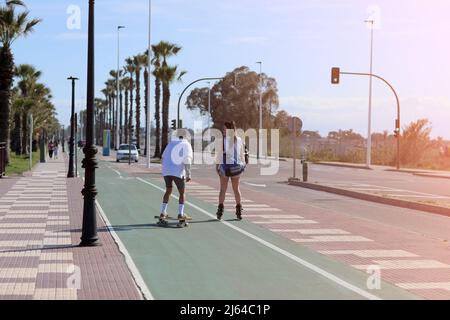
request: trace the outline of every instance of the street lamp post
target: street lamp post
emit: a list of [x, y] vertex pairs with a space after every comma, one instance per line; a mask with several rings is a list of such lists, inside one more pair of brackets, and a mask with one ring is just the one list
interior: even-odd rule
[[207, 82], [208, 86], [208, 129], [212, 128], [211, 127], [211, 122], [210, 124], [211, 116], [211, 86], [210, 88], [211, 83], [209, 81]]
[[[370, 167], [371, 163], [372, 138], [371, 135], [372, 129], [371, 131], [372, 123], [372, 99], [373, 81], [372, 77], [368, 77], [370, 78], [369, 83], [369, 99], [368, 122], [368, 131], [367, 150], [366, 163], [367, 167]], [[371, 35], [370, 56], [370, 74], [373, 74], [373, 46], [374, 24], [374, 20], [366, 20], [365, 23], [370, 23], [371, 27]]]
[[94, 0], [89, 0], [88, 40], [88, 58], [87, 81], [87, 103], [86, 140], [86, 144], [83, 151], [85, 155], [83, 162], [83, 167], [85, 170], [85, 183], [82, 192], [84, 199], [82, 233], [80, 246], [82, 247], [99, 245], [97, 232], [96, 213], [96, 208], [95, 203], [97, 192], [95, 181], [95, 169], [99, 166], [96, 158], [97, 150], [93, 143], [94, 119], [94, 96], [95, 92], [94, 51], [95, 47], [94, 20]]
[[72, 83], [72, 96], [71, 117], [71, 121], [70, 119], [71, 127], [71, 134], [69, 144], [69, 158], [68, 173], [66, 177], [71, 178], [75, 177], [74, 170], [74, 150], [75, 134], [75, 130], [74, 126], [75, 126], [74, 120], [75, 108], [75, 81], [80, 80], [77, 78], [72, 76], [68, 78]]
[[62, 135], [62, 152], [65, 153], [65, 127], [66, 126], [62, 125], [63, 134]]
[[[78, 177], [78, 144], [77, 147], [73, 148], [75, 149], [74, 156], [75, 154], [74, 160], [75, 166], [74, 171], [75, 177]], [[76, 141], [82, 140], [81, 136], [79, 140], [78, 139], [78, 113], [75, 113], [75, 133]], [[81, 118], [80, 116], [80, 120], [81, 122]]]
[[180, 110], [181, 100], [184, 94], [190, 87], [196, 83], [203, 81], [214, 80], [221, 80], [224, 78], [218, 77], [216, 78], [204, 78], [198, 79], [192, 82], [187, 86], [186, 86], [182, 92], [179, 96], [177, 107], [177, 127], [180, 128], [181, 128], [180, 115]]
[[117, 86], [116, 99], [116, 115], [115, 142], [115, 149], [117, 152], [119, 141], [120, 141], [119, 132], [120, 128], [119, 127], [119, 106], [120, 84], [120, 30], [125, 28], [125, 26], [118, 26], [117, 29], [117, 67], [116, 82]]
[[148, 43], [148, 57], [147, 61], [148, 65], [148, 78], [147, 80], [148, 84], [147, 107], [146, 123], [147, 130], [146, 134], [148, 139], [146, 139], [147, 143], [146, 147], [147, 153], [147, 168], [150, 168], [151, 164], [151, 114], [150, 110], [151, 102], [151, 72], [152, 74], [151, 67], [151, 58], [152, 54], [151, 39], [151, 29], [152, 23], [151, 25], [152, 9], [152, 2], [153, 1], [149, 0], [149, 20]]
[[397, 107], [397, 118], [395, 122], [395, 132], [397, 139], [397, 157], [396, 166], [398, 171], [400, 168], [400, 147], [401, 131], [400, 127], [401, 121], [400, 100], [398, 95], [396, 91], [392, 85], [385, 79], [379, 75], [366, 73], [352, 72], [341, 72], [339, 68], [332, 68], [332, 84], [339, 84], [340, 80], [340, 74], [346, 75], [367, 76], [372, 78], [373, 77], [378, 79], [382, 81], [390, 88], [394, 95], [396, 99]]
[[260, 65], [260, 71], [259, 76], [260, 80], [259, 97], [259, 132], [257, 154], [257, 159], [259, 160], [261, 155], [262, 139], [262, 134], [261, 136], [262, 128], [262, 91], [263, 87], [262, 72], [262, 62], [258, 62], [256, 63]]

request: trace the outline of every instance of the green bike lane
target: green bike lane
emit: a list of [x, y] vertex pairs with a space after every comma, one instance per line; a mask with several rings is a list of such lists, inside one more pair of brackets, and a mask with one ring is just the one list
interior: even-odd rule
[[[215, 207], [192, 197], [187, 198], [186, 212], [194, 218], [188, 228], [178, 229], [174, 223], [167, 228], [157, 226], [154, 216], [159, 214], [163, 189], [163, 182], [158, 175], [141, 174], [141, 177], [131, 176], [112, 163], [101, 161], [97, 173], [98, 202], [110, 222], [113, 229], [125, 247], [152, 295], [156, 299], [228, 300], [233, 299], [296, 299], [416, 299], [417, 297], [401, 289], [384, 282], [379, 290], [368, 290], [367, 285], [369, 275], [333, 260], [247, 221], [240, 222], [229, 220], [222, 222], [215, 220]], [[177, 214], [178, 200], [172, 197], [168, 210], [171, 215]]]

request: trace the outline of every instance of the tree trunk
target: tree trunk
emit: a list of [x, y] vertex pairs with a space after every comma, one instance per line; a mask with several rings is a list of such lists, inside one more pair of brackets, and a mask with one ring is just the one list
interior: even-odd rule
[[[27, 112], [24, 111], [22, 114], [22, 154], [27, 154], [27, 147], [29, 139], [28, 124], [28, 116]], [[31, 147], [30, 145], [30, 149], [31, 151]]]
[[9, 150], [10, 140], [9, 121], [11, 105], [11, 90], [13, 82], [14, 70], [14, 63], [13, 56], [9, 48], [0, 48], [0, 142], [7, 142], [6, 162], [8, 165], [9, 161]]
[[161, 81], [157, 78], [155, 81], [155, 123], [156, 121], [155, 128], [155, 134], [156, 138], [155, 149], [155, 153], [154, 157], [156, 158], [160, 158], [161, 156], [161, 126], [160, 107], [161, 85]]
[[144, 76], [145, 96], [144, 108], [145, 114], [145, 141], [144, 154], [146, 157], [148, 150], [147, 151], [148, 139], [148, 133], [150, 129], [149, 127], [148, 129], [148, 103], [149, 87], [148, 76], [148, 72], [147, 68], [145, 68], [144, 72]]
[[19, 112], [14, 113], [14, 128], [12, 134], [12, 140], [11, 147], [12, 151], [14, 151], [16, 155], [21, 155], [22, 148], [21, 147], [22, 138], [21, 135], [21, 117]]
[[116, 137], [115, 133], [116, 127], [116, 116], [117, 102], [117, 98], [112, 97], [112, 121], [111, 140], [111, 148], [115, 148], [114, 147], [116, 144]]
[[133, 121], [133, 92], [134, 84], [132, 76], [130, 78], [130, 100], [129, 119], [129, 133], [128, 131], [129, 137], [129, 144], [133, 143], [132, 142], [132, 137], [133, 131], [132, 133]]
[[120, 90], [119, 93], [120, 102], [119, 115], [120, 113], [119, 120], [119, 144], [122, 144], [123, 142], [123, 105], [123, 97], [122, 90]]
[[124, 114], [125, 118], [124, 131], [125, 138], [124, 140], [127, 145], [129, 138], [128, 132], [129, 126], [128, 107], [129, 103], [128, 96], [129, 98], [128, 90], [125, 90], [125, 110]]
[[136, 133], [136, 145], [139, 150], [140, 148], [140, 131], [141, 125], [140, 120], [141, 110], [141, 106], [140, 85], [140, 71], [138, 68], [136, 71]]
[[170, 92], [169, 85], [165, 83], [164, 82], [162, 86], [163, 88], [163, 107], [162, 118], [163, 122], [162, 129], [162, 148], [161, 152], [163, 153], [168, 143], [169, 127], [169, 112], [170, 96]]

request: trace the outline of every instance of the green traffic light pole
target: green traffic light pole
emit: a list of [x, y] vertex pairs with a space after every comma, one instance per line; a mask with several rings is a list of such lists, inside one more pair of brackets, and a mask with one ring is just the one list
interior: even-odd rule
[[[396, 127], [395, 131], [397, 138], [397, 159], [396, 164], [397, 170], [400, 170], [400, 116], [400, 101], [397, 93], [392, 85], [386, 80], [380, 76], [377, 75], [372, 73], [367, 73], [345, 72], [340, 72], [339, 70], [339, 74], [347, 75], [351, 75], [364, 76], [374, 77], [382, 81], [386, 84], [387, 84], [394, 94], [396, 99], [397, 105], [397, 114]], [[332, 83], [339, 83], [339, 79], [336, 80], [338, 81]], [[334, 76], [333, 79], [334, 81]]]
[[180, 108], [181, 100], [184, 94], [188, 89], [190, 87], [196, 83], [203, 81], [214, 80], [221, 80], [224, 78], [222, 77], [218, 77], [214, 78], [202, 78], [194, 81], [187, 86], [180, 95], [178, 102], [177, 109], [177, 127], [180, 128], [181, 128], [180, 117]]

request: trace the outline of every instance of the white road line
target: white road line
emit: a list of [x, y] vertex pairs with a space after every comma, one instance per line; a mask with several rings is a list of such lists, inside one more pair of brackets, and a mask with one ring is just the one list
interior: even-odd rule
[[348, 232], [343, 230], [337, 229], [269, 229], [273, 232], [288, 233], [299, 233], [303, 235], [347, 235], [350, 233]]
[[396, 286], [408, 290], [418, 290], [422, 289], [426, 290], [437, 289], [441, 289], [450, 291], [450, 282], [426, 282], [424, 283], [397, 283]]
[[96, 199], [96, 205], [99, 212], [105, 224], [112, 236], [118, 246], [120, 251], [124, 256], [127, 264], [132, 274], [136, 284], [139, 288], [139, 289], [146, 300], [155, 300], [136, 266], [124, 244], [122, 242], [112, 226], [102, 208]]
[[[450, 265], [445, 264], [438, 261], [432, 260], [378, 260], [373, 263], [377, 264], [380, 269], [446, 269], [450, 268]], [[360, 269], [365, 270], [370, 266], [364, 265], [354, 265], [353, 267]]]
[[447, 197], [439, 196], [432, 196], [414, 195], [408, 195], [390, 194], [386, 194], [386, 196], [395, 197], [399, 197], [414, 198], [418, 198], [435, 199], [447, 199]]
[[333, 250], [331, 251], [320, 251], [320, 253], [328, 255], [353, 255], [364, 258], [399, 258], [414, 257], [418, 257], [417, 255], [403, 250]]
[[[230, 223], [225, 221], [220, 221], [225, 225], [230, 228], [277, 252], [311, 270], [336, 283], [347, 289], [360, 295], [365, 298], [372, 300], [381, 300], [381, 298], [350, 283], [309, 262], [296, 256], [285, 250], [273, 244], [258, 237], [253, 234], [242, 229]], [[186, 204], [208, 216], [211, 218], [216, 218], [216, 216], [197, 206], [187, 201]], [[155, 188], [160, 191], [165, 192], [165, 190], [154, 184], [141, 178], [136, 179], [140, 181]]]
[[244, 211], [251, 212], [256, 212], [254, 211], [261, 212], [278, 212], [283, 211], [277, 208], [253, 208], [249, 207], [249, 208], [244, 207]]
[[270, 219], [303, 219], [303, 217], [298, 215], [272, 215], [254, 214], [245, 214], [245, 217], [247, 217], [251, 218], [256, 217]]
[[244, 210], [248, 209], [249, 208], [257, 208], [266, 210], [264, 209], [269, 208], [270, 208], [270, 206], [262, 204], [247, 204], [244, 206]]
[[246, 182], [244, 181], [243, 183], [250, 186], [259, 187], [265, 188], [268, 186], [265, 184], [256, 184], [248, 182]]
[[293, 241], [301, 243], [308, 243], [327, 242], [372, 242], [373, 240], [364, 237], [358, 236], [312, 236], [311, 238], [303, 239], [292, 239]]
[[[148, 287], [143, 279], [141, 275], [124, 244], [122, 242], [112, 226], [110, 222], [99, 203], [96, 199], [95, 203], [99, 213], [107, 228], [116, 243], [119, 248], [119, 251], [124, 255], [126, 263], [134, 279], [136, 285], [143, 296], [145, 300], [155, 300]], [[82, 176], [83, 181], [86, 179]]]

